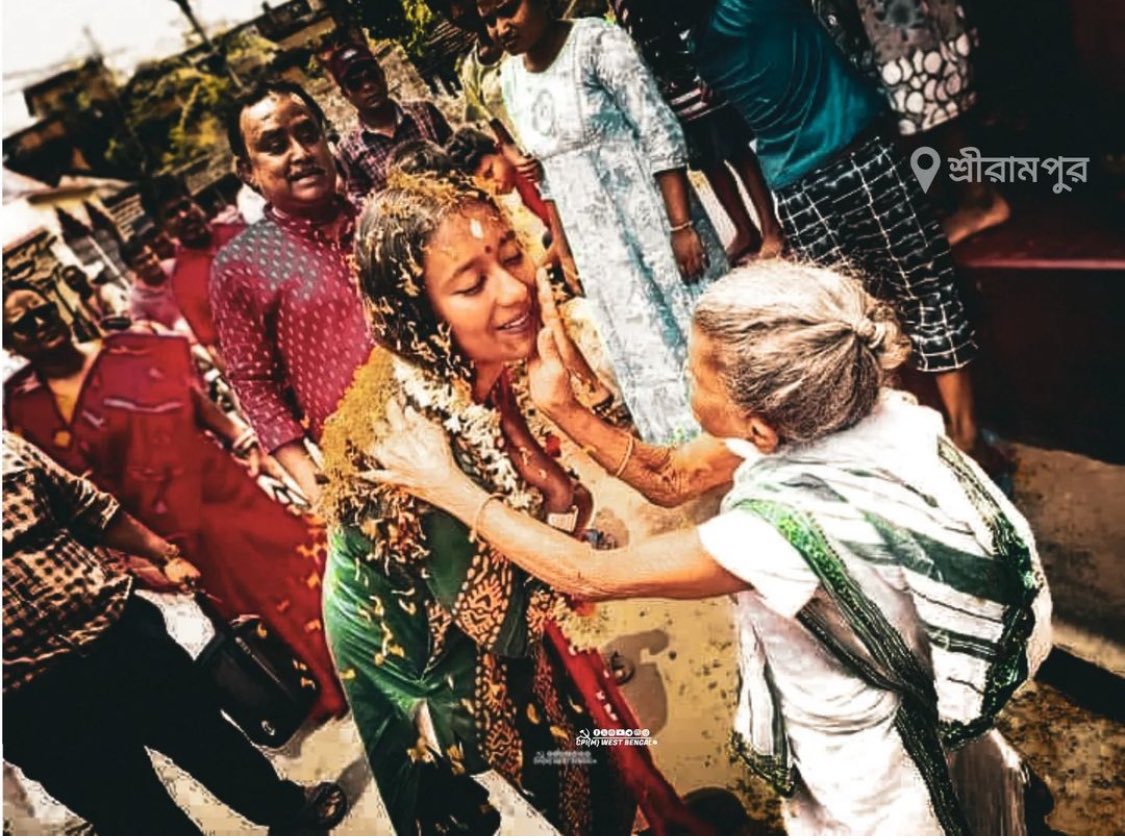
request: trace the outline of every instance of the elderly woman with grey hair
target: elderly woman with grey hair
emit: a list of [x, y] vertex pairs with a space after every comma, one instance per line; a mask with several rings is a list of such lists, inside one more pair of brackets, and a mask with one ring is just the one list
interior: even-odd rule
[[733, 597], [740, 640], [741, 687], [733, 724], [734, 742], [742, 757], [785, 797], [789, 833], [1022, 834], [1025, 769], [992, 724], [1013, 691], [1035, 671], [1049, 648], [1049, 595], [1028, 524], [978, 467], [946, 439], [940, 416], [887, 387], [887, 377], [910, 351], [890, 308], [866, 295], [859, 283], [830, 271], [777, 262], [736, 270], [707, 290], [696, 307], [690, 351], [693, 411], [708, 434], [678, 449], [648, 446], [580, 407], [570, 392], [564, 336], [546, 295], [540, 295], [545, 324], [530, 371], [532, 394], [545, 412], [610, 471], [658, 503], [674, 505], [721, 485], [732, 485], [717, 516], [697, 527], [651, 537], [623, 548], [599, 552], [494, 500], [457, 469], [441, 430], [413, 414], [392, 410], [374, 479], [398, 484], [455, 515], [529, 572], [560, 589], [587, 599]]

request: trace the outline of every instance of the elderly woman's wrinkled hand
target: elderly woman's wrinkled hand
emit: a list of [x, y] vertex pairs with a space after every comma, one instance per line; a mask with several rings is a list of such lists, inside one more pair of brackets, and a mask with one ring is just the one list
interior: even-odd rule
[[537, 279], [540, 316], [543, 325], [537, 339], [536, 352], [528, 362], [528, 381], [530, 394], [537, 407], [548, 415], [575, 404], [576, 400], [571, 384], [571, 372], [559, 343], [568, 344], [570, 341], [554, 303], [553, 292], [545, 275], [541, 273]]
[[445, 433], [441, 426], [423, 416], [409, 406], [404, 409], [395, 399], [387, 405], [386, 422], [382, 427], [380, 438], [371, 453], [382, 467], [362, 474], [364, 478], [371, 481], [397, 485], [413, 495], [435, 504], [440, 502], [440, 492], [449, 488], [456, 478], [463, 477], [455, 462]]

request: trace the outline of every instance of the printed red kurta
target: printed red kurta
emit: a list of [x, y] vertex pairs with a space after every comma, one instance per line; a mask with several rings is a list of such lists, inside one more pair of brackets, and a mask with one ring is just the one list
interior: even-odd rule
[[373, 347], [349, 265], [353, 230], [351, 205], [342, 204], [341, 212], [348, 213], [349, 222], [336, 240], [313, 222], [284, 215], [267, 206], [265, 218], [246, 229], [220, 252], [212, 268], [211, 299], [222, 354], [227, 361], [228, 377], [244, 411], [268, 452], [304, 436], [306, 432], [315, 440]]

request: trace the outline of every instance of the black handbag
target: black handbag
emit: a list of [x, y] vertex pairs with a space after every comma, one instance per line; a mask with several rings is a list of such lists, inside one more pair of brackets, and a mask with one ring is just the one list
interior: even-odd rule
[[256, 615], [243, 615], [229, 622], [223, 618], [205, 593], [196, 594], [197, 603], [214, 626], [215, 635], [195, 661], [218, 696], [220, 707], [240, 727], [250, 740], [259, 745], [274, 748], [283, 746], [304, 723], [319, 694], [319, 686], [305, 663]]

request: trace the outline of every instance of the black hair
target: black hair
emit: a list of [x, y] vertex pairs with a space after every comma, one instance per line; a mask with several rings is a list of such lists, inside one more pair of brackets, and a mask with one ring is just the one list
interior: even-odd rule
[[355, 241], [356, 280], [374, 333], [385, 347], [414, 364], [448, 379], [472, 382], [473, 363], [454, 344], [451, 327], [437, 316], [425, 291], [423, 267], [428, 242], [444, 218], [475, 204], [501, 214], [492, 198], [457, 173], [441, 176], [392, 172], [387, 188], [370, 199], [359, 219]]
[[484, 156], [497, 153], [497, 141], [478, 129], [469, 126], [465, 126], [458, 129], [447, 142], [445, 149], [452, 166], [457, 170], [469, 176], [474, 175]]
[[285, 80], [274, 79], [259, 81], [247, 92], [236, 99], [226, 112], [225, 124], [228, 141], [231, 151], [237, 159], [244, 161], [249, 157], [241, 129], [241, 116], [245, 110], [274, 95], [289, 95], [297, 97], [304, 103], [323, 130], [327, 131], [329, 124], [323, 110], [313, 97], [301, 85]]
[[120, 251], [122, 258], [126, 264], [131, 267], [133, 262], [146, 247], [149, 247], [149, 236], [144, 232], [138, 232], [133, 235], [121, 246]]
[[154, 221], [160, 222], [162, 218], [162, 209], [170, 200], [184, 198], [194, 200], [192, 195], [183, 180], [170, 174], [163, 174], [143, 183], [140, 191], [142, 204], [146, 214]]
[[402, 144], [394, 148], [389, 158], [389, 169], [417, 175], [426, 174], [446, 175], [454, 169], [451, 161], [445, 150], [433, 142], [422, 139], [415, 139]]

